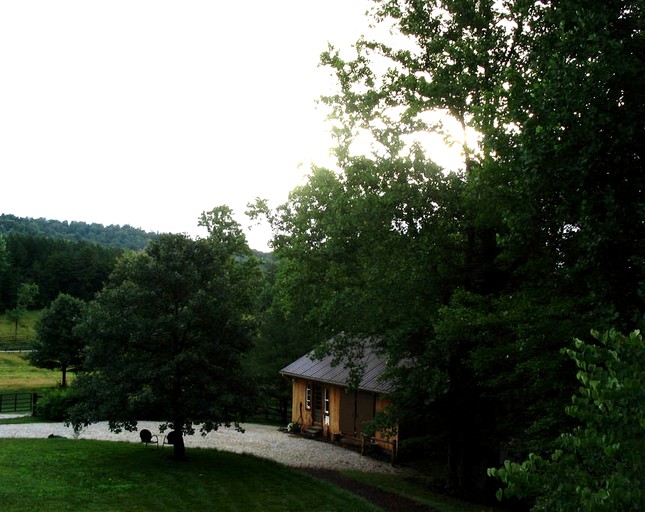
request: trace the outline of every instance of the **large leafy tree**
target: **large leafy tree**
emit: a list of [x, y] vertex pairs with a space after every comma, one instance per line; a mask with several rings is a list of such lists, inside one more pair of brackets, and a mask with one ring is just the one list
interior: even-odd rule
[[412, 154], [397, 160], [361, 158], [352, 159], [341, 174], [321, 167], [313, 171], [307, 184], [294, 190], [288, 203], [279, 208], [274, 221], [276, 232], [274, 246], [280, 259], [277, 292], [287, 313], [304, 319], [324, 339], [343, 331], [366, 334], [379, 333], [406, 325], [408, 332], [422, 329], [417, 321], [436, 308], [455, 284], [445, 280], [454, 278], [453, 269], [461, 264], [450, 256], [463, 241], [455, 226], [458, 213], [454, 208], [462, 185], [458, 177], [444, 177], [436, 166]]
[[8, 276], [8, 270], [11, 264], [10, 258], [10, 254], [7, 247], [7, 243], [5, 237], [0, 233], [0, 310], [4, 310], [4, 291], [7, 287], [9, 281]]
[[[337, 120], [339, 173], [315, 168], [307, 185], [296, 190], [274, 218], [276, 251], [283, 259], [282, 289], [285, 306], [329, 334], [381, 334], [393, 362], [406, 361], [396, 401], [401, 418], [423, 425], [429, 447], [446, 449], [451, 484], [460, 492], [485, 492], [485, 470], [503, 450], [518, 452], [538, 446], [564, 427], [563, 405], [575, 385], [560, 350], [577, 333], [617, 325], [628, 331], [642, 323], [644, 290], [642, 229], [643, 225], [643, 66], [642, 1], [591, 2], [571, 0], [556, 2], [441, 0], [387, 0], [375, 2], [374, 17], [378, 23], [392, 23], [399, 37], [391, 42], [360, 40], [349, 58], [331, 47], [321, 58], [338, 76], [339, 94], [325, 98]], [[433, 148], [421, 152], [427, 132], [446, 133], [436, 121], [437, 111], [480, 136], [476, 144], [464, 139], [462, 174], [445, 177], [429, 162]], [[369, 134], [373, 143], [371, 156], [356, 157], [354, 141]]]
[[77, 326], [83, 319], [86, 307], [86, 303], [82, 300], [69, 295], [61, 293], [42, 313], [36, 325], [37, 338], [34, 349], [30, 355], [30, 362], [36, 367], [61, 370], [61, 387], [65, 388], [67, 384], [67, 372], [76, 371], [82, 367], [83, 358], [84, 340], [75, 330]]
[[171, 428], [175, 432], [174, 455], [178, 460], [185, 457], [184, 435], [193, 434], [197, 423], [203, 433], [239, 422], [252, 406], [252, 390], [242, 370], [242, 358], [251, 345], [254, 280], [257, 276], [256, 267], [243, 237], [233, 224], [223, 226], [221, 219], [230, 221], [230, 215], [221, 209], [216, 209], [202, 217], [212, 236], [194, 241], [185, 235], [163, 235], [149, 244], [144, 252], [124, 256], [119, 262], [107, 285], [90, 307], [82, 330], [89, 344], [85, 370], [76, 381], [83, 402], [73, 410], [71, 421], [78, 425], [98, 420], [109, 420], [110, 428], [116, 431], [136, 429], [137, 420], [145, 418], [162, 420], [161, 429]]
[[1, 233], [0, 236], [0, 276], [1, 278], [9, 265], [9, 255], [5, 238]]
[[533, 285], [547, 279], [560, 281], [562, 293], [580, 298], [579, 312], [592, 311], [597, 320], [629, 330], [642, 321], [643, 301], [643, 205], [645, 128], [642, 122], [645, 112], [642, 90], [645, 83], [643, 3], [639, 1], [586, 2], [577, 0], [562, 2], [513, 2], [508, 18], [513, 27], [513, 51], [499, 91], [505, 105], [499, 119], [504, 123], [489, 140], [492, 149], [498, 157], [499, 171], [489, 179], [492, 186], [503, 184], [510, 201], [505, 202], [503, 213], [508, 231], [502, 242], [505, 252], [523, 272], [521, 276]]

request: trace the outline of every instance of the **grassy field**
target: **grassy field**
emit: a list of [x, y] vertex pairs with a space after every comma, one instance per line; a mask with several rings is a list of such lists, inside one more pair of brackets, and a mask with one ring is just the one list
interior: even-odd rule
[[136, 444], [79, 440], [53, 439], [32, 440], [0, 439], [0, 502], [4, 512], [48, 511], [52, 512], [72, 510], [95, 511], [154, 511], [158, 512], [184, 510], [197, 511], [285, 511], [294, 510], [323, 511], [350, 510], [357, 512], [378, 510], [363, 500], [341, 489], [275, 463], [253, 457], [209, 450], [191, 450], [189, 462], [175, 462], [167, 459], [167, 451], [144, 447]]
[[0, 353], [0, 393], [15, 392], [40, 392], [47, 388], [57, 387], [61, 380], [61, 375], [59, 371], [42, 369], [31, 366], [26, 359], [26, 354], [12, 353]]
[[29, 311], [19, 322], [17, 333], [13, 322], [9, 320], [5, 314], [0, 314], [0, 350], [27, 350], [31, 348], [31, 343], [35, 340], [36, 334], [35, 329], [35, 325], [41, 313], [40, 311]]
[[[28, 364], [25, 353], [18, 353], [0, 352], [0, 393], [15, 392], [40, 392], [48, 388], [55, 387], [60, 384], [61, 376], [59, 371], [39, 369]], [[14, 335], [14, 325], [4, 315], [0, 315], [0, 350], [27, 350], [31, 348], [31, 342], [36, 338], [35, 325], [40, 315], [40, 311], [30, 311], [20, 320], [17, 339]]]

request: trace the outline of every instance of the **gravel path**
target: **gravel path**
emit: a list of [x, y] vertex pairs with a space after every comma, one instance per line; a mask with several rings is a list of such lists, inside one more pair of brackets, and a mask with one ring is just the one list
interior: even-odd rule
[[[406, 474], [405, 468], [396, 467], [333, 444], [322, 442], [284, 433], [271, 426], [252, 424], [244, 424], [245, 433], [238, 432], [233, 429], [222, 428], [203, 437], [199, 433], [185, 438], [186, 448], [197, 447], [212, 448], [224, 451], [239, 453], [247, 453], [273, 460], [292, 467], [334, 470], [352, 470], [396, 474]], [[36, 423], [34, 424], [16, 424], [0, 425], [0, 438], [46, 438], [51, 435], [63, 436], [71, 439], [75, 438], [73, 430], [60, 423]], [[139, 432], [124, 432], [117, 434], [110, 432], [105, 421], [86, 428], [78, 435], [78, 439], [89, 439], [140, 442]], [[158, 435], [158, 422], [139, 422], [139, 429], [145, 428]], [[160, 442], [164, 437], [159, 435]]]

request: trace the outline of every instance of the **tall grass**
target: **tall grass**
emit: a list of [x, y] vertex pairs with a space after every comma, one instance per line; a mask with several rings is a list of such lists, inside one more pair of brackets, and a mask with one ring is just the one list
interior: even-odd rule
[[0, 314], [0, 350], [30, 350], [36, 337], [35, 325], [42, 311], [29, 311], [19, 320], [17, 332], [14, 322], [8, 319], [6, 314]]
[[0, 439], [0, 504], [4, 512], [84, 510], [88, 512], [185, 511], [340, 511], [365, 512], [379, 510], [363, 500], [339, 488], [273, 462], [250, 456], [207, 450], [191, 450], [189, 462], [177, 462], [167, 459], [168, 451], [130, 443], [99, 441], [55, 439]]
[[27, 354], [5, 353], [0, 352], [0, 393], [15, 392], [39, 392], [47, 388], [57, 387], [61, 380], [61, 376], [59, 371], [42, 369], [31, 366], [26, 358]]

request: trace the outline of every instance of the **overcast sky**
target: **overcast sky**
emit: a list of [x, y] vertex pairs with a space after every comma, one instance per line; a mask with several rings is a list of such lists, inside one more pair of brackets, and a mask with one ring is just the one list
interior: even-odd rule
[[[196, 227], [200, 213], [225, 203], [234, 209], [244, 227], [249, 223], [242, 216], [247, 204], [257, 196], [268, 198], [273, 206], [285, 201], [290, 190], [302, 181], [312, 162], [325, 165], [331, 141], [323, 107], [316, 107], [315, 100], [333, 85], [327, 70], [318, 67], [319, 56], [329, 41], [346, 48], [367, 30], [367, 0], [259, 0], [235, 1], [48, 0], [0, 2], [0, 165], [2, 194], [0, 213], [29, 217], [129, 225], [149, 231], [205, 234]], [[248, 234], [252, 248], [266, 249], [267, 233], [255, 230]]]

